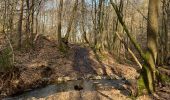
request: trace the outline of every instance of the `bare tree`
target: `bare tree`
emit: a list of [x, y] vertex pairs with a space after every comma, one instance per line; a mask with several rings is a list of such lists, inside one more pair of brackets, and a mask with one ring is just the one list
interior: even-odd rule
[[18, 48], [21, 48], [22, 44], [21, 41], [22, 43], [22, 25], [23, 21], [22, 23], [23, 19], [23, 14], [24, 4], [24, 0], [21, 0], [20, 11], [20, 15], [18, 25]]
[[62, 18], [63, 4], [63, 0], [60, 0], [59, 10], [58, 17], [59, 21], [58, 22], [58, 43], [60, 48], [62, 48], [62, 39], [61, 35], [62, 31], [62, 26], [61, 28], [62, 24], [61, 26], [62, 22]]

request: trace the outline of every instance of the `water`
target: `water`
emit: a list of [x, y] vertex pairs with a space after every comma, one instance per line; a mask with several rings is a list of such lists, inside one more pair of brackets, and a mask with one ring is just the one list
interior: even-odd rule
[[[29, 98], [34, 98], [38, 99], [39, 98], [43, 98], [47, 97], [51, 95], [63, 93], [70, 92], [74, 92], [72, 93], [76, 92], [85, 91], [89, 91], [93, 92], [91, 91], [104, 90], [109, 90], [114, 88], [121, 89], [119, 90], [123, 89], [122, 85], [125, 84], [120, 80], [79, 80], [75, 81], [69, 81], [64, 83], [60, 83], [46, 86], [46, 87], [33, 90], [25, 92], [23, 94], [12, 97], [6, 98], [2, 100], [33, 100]], [[76, 86], [80, 86], [81, 88], [81, 90], [80, 91], [75, 89]]]

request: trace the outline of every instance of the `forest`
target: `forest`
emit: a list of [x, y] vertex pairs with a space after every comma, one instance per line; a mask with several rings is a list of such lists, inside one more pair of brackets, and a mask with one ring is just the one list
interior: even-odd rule
[[0, 0], [0, 100], [170, 100], [170, 0]]

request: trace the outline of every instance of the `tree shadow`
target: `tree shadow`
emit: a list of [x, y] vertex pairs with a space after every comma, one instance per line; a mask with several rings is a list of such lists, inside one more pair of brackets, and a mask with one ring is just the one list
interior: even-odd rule
[[96, 74], [96, 72], [92, 63], [96, 63], [88, 57], [91, 56], [89, 54], [89, 50], [85, 48], [81, 47], [78, 47], [78, 46], [74, 48], [74, 53], [73, 64], [73, 68], [74, 70], [82, 75], [89, 74]]

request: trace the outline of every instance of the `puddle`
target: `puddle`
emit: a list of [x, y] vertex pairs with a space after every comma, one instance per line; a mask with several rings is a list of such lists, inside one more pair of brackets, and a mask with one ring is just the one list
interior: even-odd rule
[[32, 97], [39, 99], [37, 98], [42, 98], [47, 97], [54, 94], [63, 92], [67, 92], [71, 91], [75, 92], [86, 91], [90, 91], [105, 90], [105, 91], [115, 88], [120, 90], [124, 88], [122, 86], [123, 82], [120, 80], [79, 80], [75, 81], [69, 81], [64, 83], [60, 83], [52, 85], [49, 85], [43, 88], [41, 88], [25, 92], [20, 95], [14, 96], [16, 97], [11, 97], [3, 99], [4, 100], [33, 100], [28, 98], [34, 98]]

